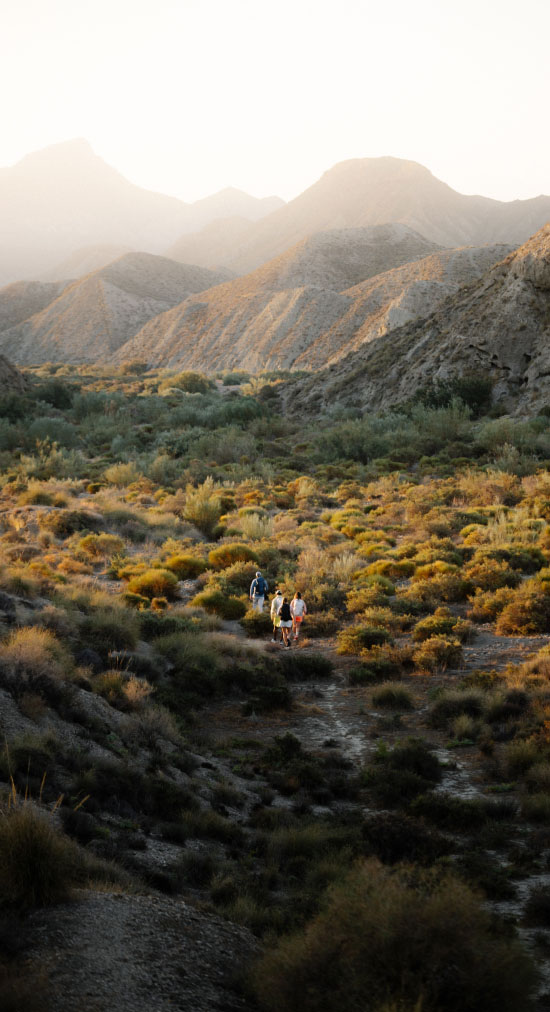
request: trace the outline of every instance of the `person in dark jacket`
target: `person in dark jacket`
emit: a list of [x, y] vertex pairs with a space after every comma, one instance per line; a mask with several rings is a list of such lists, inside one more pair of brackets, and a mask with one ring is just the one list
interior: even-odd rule
[[278, 612], [280, 620], [280, 628], [282, 633], [284, 646], [290, 648], [289, 634], [292, 627], [292, 617], [289, 603], [287, 597], [284, 597]]

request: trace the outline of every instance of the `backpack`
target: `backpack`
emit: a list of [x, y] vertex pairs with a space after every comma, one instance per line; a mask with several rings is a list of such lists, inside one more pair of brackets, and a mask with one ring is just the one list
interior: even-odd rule
[[267, 583], [263, 577], [259, 577], [254, 580], [253, 585], [253, 596], [264, 596], [267, 590]]

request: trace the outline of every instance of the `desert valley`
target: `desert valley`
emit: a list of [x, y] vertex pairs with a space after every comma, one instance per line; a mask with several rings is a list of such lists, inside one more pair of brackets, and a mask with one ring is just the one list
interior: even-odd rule
[[[550, 1007], [550, 195], [509, 202], [458, 193], [417, 162], [390, 157], [343, 160], [289, 202], [229, 188], [191, 204], [136, 186], [78, 140], [45, 148], [0, 171], [0, 522], [0, 1008], [6, 1012], [89, 1012], [189, 1009], [199, 1012], [543, 1012]], [[307, 604], [285, 645], [274, 593]], [[263, 608], [251, 588], [261, 579]]]

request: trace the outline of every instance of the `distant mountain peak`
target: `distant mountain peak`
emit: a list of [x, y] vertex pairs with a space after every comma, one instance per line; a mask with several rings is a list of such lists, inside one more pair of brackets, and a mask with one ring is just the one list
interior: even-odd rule
[[17, 164], [17, 167], [29, 165], [35, 165], [40, 162], [52, 164], [63, 163], [69, 160], [86, 160], [95, 159], [102, 161], [95, 153], [90, 143], [84, 138], [80, 137], [54, 143], [24, 156]]

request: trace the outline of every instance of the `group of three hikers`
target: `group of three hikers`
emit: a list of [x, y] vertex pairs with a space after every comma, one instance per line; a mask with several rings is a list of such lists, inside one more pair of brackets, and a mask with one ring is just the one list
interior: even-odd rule
[[[300, 627], [304, 617], [307, 613], [307, 607], [298, 590], [290, 603], [280, 590], [276, 590], [275, 595], [271, 603], [270, 613], [273, 624], [273, 642], [277, 641], [279, 628], [280, 629], [284, 646], [290, 647], [289, 633], [292, 628], [294, 640], [298, 640]], [[262, 613], [268, 588], [267, 582], [259, 570], [250, 586], [250, 598], [253, 609]]]

